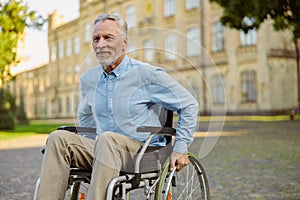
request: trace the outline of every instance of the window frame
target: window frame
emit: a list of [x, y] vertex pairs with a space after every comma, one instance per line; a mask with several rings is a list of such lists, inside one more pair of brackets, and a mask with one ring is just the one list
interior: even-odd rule
[[256, 103], [257, 99], [257, 74], [255, 70], [245, 70], [241, 72], [241, 102], [244, 103]]
[[189, 11], [190, 10], [196, 9], [200, 7], [200, 3], [199, 0], [185, 0], [185, 9]]
[[176, 60], [176, 56], [175, 54], [177, 51], [177, 43], [175, 35], [171, 34], [170, 34], [165, 37], [165, 43], [164, 41], [165, 47], [165, 51], [166, 49], [165, 56], [165, 60], [168, 61], [174, 61]]
[[81, 50], [80, 47], [80, 37], [79, 36], [75, 36], [73, 40], [74, 40], [74, 54], [77, 55], [79, 54]]
[[212, 29], [212, 52], [217, 52], [224, 51], [225, 49], [225, 27], [220, 23], [222, 22], [218, 21], [214, 23], [213, 22]]
[[225, 104], [226, 100], [226, 96], [224, 88], [224, 75], [220, 74], [218, 74], [211, 77], [212, 84], [212, 98], [213, 104]]
[[153, 45], [153, 41], [149, 39], [148, 39], [143, 42], [144, 50], [144, 57], [146, 61], [153, 62], [154, 60], [154, 50], [152, 49]]
[[176, 7], [175, 0], [164, 0], [164, 17], [171, 17], [175, 15]]
[[191, 27], [193, 28], [189, 28], [186, 32], [187, 39], [186, 46], [186, 53], [188, 57], [190, 57], [200, 55], [201, 51], [201, 33], [199, 27]]
[[131, 29], [136, 27], [136, 10], [134, 6], [132, 5], [131, 5], [127, 7], [126, 10], [126, 17], [127, 25], [128, 29]]

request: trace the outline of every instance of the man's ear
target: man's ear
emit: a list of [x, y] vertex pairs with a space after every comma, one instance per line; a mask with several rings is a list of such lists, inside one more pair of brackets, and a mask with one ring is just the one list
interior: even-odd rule
[[124, 40], [122, 50], [123, 48], [124, 53], [126, 51], [128, 44], [128, 40], [127, 36]]

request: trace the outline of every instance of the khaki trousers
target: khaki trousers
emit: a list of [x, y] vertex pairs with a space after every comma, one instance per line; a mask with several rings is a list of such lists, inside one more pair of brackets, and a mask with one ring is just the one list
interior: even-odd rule
[[106, 195], [106, 191], [108, 184], [112, 178], [119, 176], [119, 172], [121, 171], [134, 172], [134, 164], [133, 160], [136, 154], [141, 147], [143, 143], [128, 138], [119, 134], [111, 132], [105, 132], [95, 141], [64, 130], [57, 130], [50, 134], [47, 140], [45, 153], [41, 172], [39, 188], [37, 194], [37, 200], [63, 200], [68, 186], [69, 168], [74, 167], [84, 169], [92, 169], [92, 174], [91, 181], [87, 197], [88, 200], [104, 200]]

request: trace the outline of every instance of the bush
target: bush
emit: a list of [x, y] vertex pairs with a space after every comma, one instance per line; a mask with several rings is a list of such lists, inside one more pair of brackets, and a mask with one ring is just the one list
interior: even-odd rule
[[0, 89], [0, 130], [9, 129], [14, 129], [14, 118], [13, 114], [15, 107], [15, 100], [9, 92], [1, 88]]
[[14, 118], [12, 113], [10, 112], [9, 112], [5, 114], [0, 113], [0, 130], [7, 130], [14, 129]]

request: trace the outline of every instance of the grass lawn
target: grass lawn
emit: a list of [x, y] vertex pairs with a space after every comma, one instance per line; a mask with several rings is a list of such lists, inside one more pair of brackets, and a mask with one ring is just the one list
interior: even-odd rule
[[[33, 135], [36, 134], [47, 134], [51, 132], [56, 129], [60, 126], [65, 125], [73, 126], [75, 124], [72, 124], [48, 123], [47, 120], [32, 120], [29, 125], [16, 125], [14, 130], [0, 130], [0, 140], [14, 139], [15, 138]], [[202, 121], [209, 121], [211, 120], [216, 121], [220, 120], [231, 121], [258, 121], [265, 122], [270, 121], [268, 122], [275, 121], [286, 121], [290, 120], [288, 115], [284, 115], [282, 116], [232, 116], [220, 117], [216, 116], [212, 117], [208, 116], [200, 116], [198, 120], [201, 122]], [[296, 115], [294, 120], [298, 120], [300, 119], [300, 115]], [[175, 122], [177, 120], [177, 116], [175, 116], [174, 118]]]
[[57, 127], [64, 125], [69, 125], [71, 126], [73, 124], [51, 124], [32, 121], [29, 125], [16, 125], [14, 130], [1, 130], [0, 133], [0, 140], [15, 139], [13, 138], [28, 136], [36, 134], [47, 134], [51, 132], [56, 129], [57, 129]]

